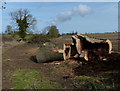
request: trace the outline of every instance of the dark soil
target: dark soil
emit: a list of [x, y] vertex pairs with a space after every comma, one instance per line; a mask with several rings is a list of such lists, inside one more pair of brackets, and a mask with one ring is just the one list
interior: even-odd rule
[[120, 54], [118, 53], [114, 53], [110, 54], [107, 61], [103, 61], [91, 62], [86, 62], [81, 65], [80, 65], [77, 67], [73, 69], [76, 76], [77, 75], [86, 75], [91, 76], [95, 75], [100, 74], [103, 72], [111, 71], [111, 72], [115, 71], [120, 72], [120, 61], [119, 57], [120, 59]]

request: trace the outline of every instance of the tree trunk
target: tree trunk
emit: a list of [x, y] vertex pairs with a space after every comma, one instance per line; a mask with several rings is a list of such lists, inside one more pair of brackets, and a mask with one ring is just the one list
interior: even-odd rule
[[64, 60], [63, 57], [63, 50], [58, 48], [59, 47], [55, 47], [55, 45], [51, 43], [46, 43], [48, 44], [45, 44], [38, 49], [36, 56], [37, 62], [46, 62], [57, 61]]

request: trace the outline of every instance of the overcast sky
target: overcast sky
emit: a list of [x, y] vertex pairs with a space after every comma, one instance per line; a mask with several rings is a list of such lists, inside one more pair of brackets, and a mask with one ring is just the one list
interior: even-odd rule
[[6, 28], [7, 25], [11, 25], [11, 20], [9, 14], [11, 12], [21, 8], [30, 10], [30, 14], [32, 14], [37, 20], [37, 26], [36, 30], [39, 31], [43, 30], [46, 27], [52, 25], [56, 25], [60, 32], [61, 33], [68, 33], [73, 31], [75, 32], [82, 33], [86, 33], [109, 32], [113, 32], [118, 30], [118, 3], [116, 2], [9, 2], [5, 5], [6, 7], [7, 8], [2, 11], [2, 31], [4, 32]]

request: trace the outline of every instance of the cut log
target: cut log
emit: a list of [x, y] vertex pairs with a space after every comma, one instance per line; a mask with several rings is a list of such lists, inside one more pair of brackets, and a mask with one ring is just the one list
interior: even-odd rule
[[64, 60], [66, 60], [70, 58], [71, 54], [71, 44], [64, 44], [64, 48], [63, 51], [64, 49], [63, 56]]
[[64, 50], [60, 49], [53, 44], [52, 43], [48, 43], [46, 44], [45, 44], [39, 48], [36, 54], [37, 63], [38, 62], [48, 62], [55, 61], [64, 60], [63, 57], [63, 51]]
[[90, 38], [86, 37], [88, 36], [78, 35], [74, 35], [76, 36], [72, 36], [73, 42], [75, 46], [76, 44], [76, 48], [77, 50], [79, 55], [81, 55], [81, 54], [84, 50], [85, 54], [84, 59], [88, 61], [89, 60], [101, 60], [107, 57], [107, 55], [111, 53], [112, 49], [112, 45], [111, 41], [107, 39], [108, 40], [101, 40]]

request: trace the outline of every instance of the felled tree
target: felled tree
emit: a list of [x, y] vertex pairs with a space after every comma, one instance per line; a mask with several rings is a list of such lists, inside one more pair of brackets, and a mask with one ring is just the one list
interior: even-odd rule
[[65, 60], [72, 58], [83, 58], [87, 61], [91, 61], [93, 62], [97, 60], [107, 60], [108, 55], [110, 55], [112, 51], [111, 52], [112, 48], [112, 44], [110, 40], [108, 39], [104, 40], [100, 40], [91, 38], [86, 37], [88, 36], [79, 35], [81, 34], [72, 36], [72, 38], [73, 42], [68, 42], [67, 40], [69, 39], [61, 38], [56, 38], [57, 40], [50, 43], [46, 43], [42, 45], [44, 46], [42, 48], [41, 46], [38, 52], [36, 57], [37, 57], [38, 62], [46, 62], [58, 60], [64, 59]]
[[48, 42], [46, 43], [41, 46], [40, 47], [37, 52], [36, 58], [37, 60], [37, 62], [47, 62], [56, 61], [63, 60], [63, 54], [60, 48], [59, 50], [56, 45], [55, 47], [55, 44], [53, 43]]

